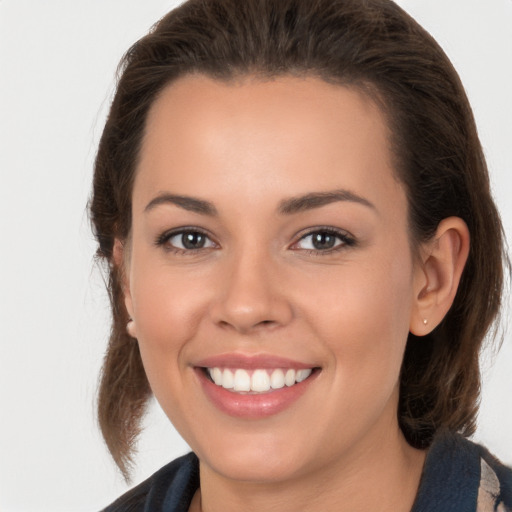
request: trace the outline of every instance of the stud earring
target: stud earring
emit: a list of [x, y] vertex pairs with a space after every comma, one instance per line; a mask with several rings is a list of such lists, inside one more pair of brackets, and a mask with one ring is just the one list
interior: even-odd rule
[[130, 320], [127, 324], [126, 326], [126, 330], [129, 335], [133, 338], [136, 338], [135, 324], [134, 320]]
[[426, 325], [427, 325], [428, 321], [427, 319], [423, 319], [423, 324]]

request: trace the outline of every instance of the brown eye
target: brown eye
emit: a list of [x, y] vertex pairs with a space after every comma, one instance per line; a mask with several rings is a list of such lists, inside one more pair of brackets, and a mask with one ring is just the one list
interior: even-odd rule
[[312, 244], [315, 249], [319, 250], [323, 250], [330, 249], [336, 246], [337, 239], [338, 238], [330, 233], [323, 232], [319, 232], [312, 235]]
[[322, 252], [326, 252], [347, 246], [353, 246], [356, 241], [345, 233], [336, 230], [318, 229], [320, 230], [312, 231], [305, 235], [295, 244], [294, 249]]
[[179, 251], [195, 251], [203, 249], [216, 247], [215, 246], [214, 242], [203, 232], [195, 230], [184, 230], [168, 234], [167, 234], [159, 238], [156, 245], [163, 245]]
[[189, 249], [199, 249], [204, 247], [207, 240], [206, 236], [201, 233], [195, 232], [190, 232], [181, 234], [181, 243], [184, 248]]

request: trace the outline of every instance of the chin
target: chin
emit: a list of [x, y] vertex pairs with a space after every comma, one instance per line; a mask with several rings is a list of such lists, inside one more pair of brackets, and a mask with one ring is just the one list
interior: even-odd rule
[[217, 473], [230, 480], [257, 483], [268, 483], [290, 480], [304, 472], [303, 463], [303, 459], [297, 461], [298, 457], [290, 458], [285, 455], [256, 447], [251, 450], [241, 450], [235, 453], [221, 454], [212, 455], [211, 459], [213, 463], [211, 465], [209, 460], [201, 459], [201, 462], [209, 467]]
[[207, 445], [192, 447], [203, 465], [225, 478], [236, 481], [268, 483], [288, 480], [300, 474], [305, 470], [304, 466], [307, 455], [304, 448], [304, 444], [293, 440], [293, 436], [280, 436], [275, 432], [266, 433], [256, 431], [252, 434], [238, 435], [232, 432], [224, 439], [209, 439]]

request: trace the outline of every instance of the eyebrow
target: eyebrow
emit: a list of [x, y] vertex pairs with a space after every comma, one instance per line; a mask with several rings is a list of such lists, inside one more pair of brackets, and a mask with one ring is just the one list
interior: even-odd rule
[[[317, 208], [336, 202], [344, 201], [358, 203], [370, 208], [376, 210], [375, 206], [368, 200], [348, 190], [341, 189], [327, 192], [315, 192], [283, 200], [280, 204], [278, 210], [280, 214], [289, 215], [312, 209]], [[215, 206], [211, 202], [189, 196], [178, 195], [169, 193], [161, 193], [150, 201], [145, 208], [144, 212], [148, 212], [156, 207], [163, 204], [172, 204], [189, 211], [203, 215], [213, 216], [217, 216], [218, 212]]]
[[161, 193], [149, 202], [145, 208], [144, 212], [148, 212], [160, 205], [167, 204], [172, 204], [189, 211], [203, 215], [214, 216], [218, 215], [217, 209], [215, 207], [211, 202], [195, 198], [188, 196], [178, 195], [167, 193]]
[[368, 200], [348, 190], [340, 189], [338, 190], [323, 192], [315, 192], [287, 199], [281, 202], [279, 208], [279, 212], [286, 215], [293, 214], [312, 209], [321, 207], [339, 201], [345, 201], [357, 203], [365, 206], [377, 211], [376, 207]]

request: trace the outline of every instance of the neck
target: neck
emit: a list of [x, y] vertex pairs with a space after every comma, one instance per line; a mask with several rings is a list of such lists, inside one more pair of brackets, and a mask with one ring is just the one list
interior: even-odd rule
[[249, 512], [273, 511], [286, 512], [298, 511], [311, 512], [321, 510], [325, 512], [355, 512], [371, 510], [378, 510], [382, 512], [407, 512], [411, 510], [418, 488], [425, 457], [425, 453], [409, 446], [397, 427], [364, 446], [359, 446], [344, 457], [321, 469], [286, 481], [272, 482], [244, 482], [226, 478], [202, 463], [200, 467], [201, 487], [191, 506], [190, 511], [215, 512], [227, 512], [243, 510]]

